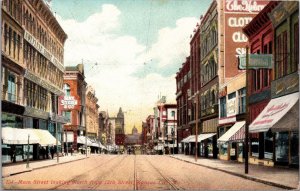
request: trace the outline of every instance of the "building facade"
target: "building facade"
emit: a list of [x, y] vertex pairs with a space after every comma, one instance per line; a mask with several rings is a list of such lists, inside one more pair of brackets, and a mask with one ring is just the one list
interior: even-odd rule
[[70, 152], [72, 148], [74, 151], [78, 151], [77, 138], [79, 136], [86, 135], [86, 126], [85, 119], [86, 121], [85, 115], [86, 117], [85, 109], [86, 103], [85, 105], [86, 98], [85, 100], [85, 95], [87, 83], [85, 82], [84, 69], [83, 63], [76, 66], [71, 66], [65, 67], [64, 82], [64, 96], [60, 96], [60, 102], [59, 109], [68, 120], [68, 123], [64, 125], [63, 134], [65, 150], [66, 151]]
[[98, 109], [99, 111], [99, 107], [98, 103], [97, 105], [98, 99], [96, 96], [94, 88], [93, 88], [90, 86], [88, 86], [86, 92], [86, 136], [93, 140], [99, 140], [98, 134], [99, 132], [99, 120], [98, 118], [99, 114]]
[[[61, 142], [62, 136], [62, 125], [66, 122], [58, 111], [58, 96], [63, 95], [63, 80], [64, 66], [63, 62], [64, 44], [67, 36], [46, 4], [42, 1], [38, 0], [28, 1], [12, 1], [6, 0], [2, 2], [2, 28], [2, 76], [2, 127], [24, 128], [43, 129], [49, 132]], [[37, 143], [30, 146], [30, 157], [35, 159], [39, 158], [39, 147]], [[23, 145], [6, 146], [5, 153], [13, 147], [19, 153], [23, 153]], [[17, 157], [17, 160], [21, 160], [25, 157]], [[62, 148], [59, 145], [58, 150]]]
[[124, 125], [125, 123], [124, 114], [121, 107], [120, 106], [119, 111], [115, 120], [116, 120], [115, 138], [115, 144], [120, 146], [123, 145], [124, 145], [125, 135]]
[[[176, 75], [176, 80], [177, 88], [176, 92], [177, 110], [177, 125], [178, 123], [177, 132], [177, 142], [180, 143], [184, 138], [188, 137], [191, 133], [191, 131], [189, 123], [190, 122], [192, 113], [189, 99], [189, 95], [191, 95], [190, 83], [191, 79], [190, 61], [190, 57], [186, 57], [186, 62], [182, 64], [182, 68], [180, 68]], [[182, 151], [183, 146], [180, 144], [178, 144], [179, 152], [183, 152]]]

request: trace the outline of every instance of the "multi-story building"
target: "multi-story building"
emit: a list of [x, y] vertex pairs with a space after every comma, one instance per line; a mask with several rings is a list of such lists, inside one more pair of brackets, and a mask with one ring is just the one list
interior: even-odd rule
[[120, 146], [123, 145], [124, 145], [125, 136], [124, 125], [125, 123], [124, 114], [121, 107], [120, 106], [119, 111], [115, 120], [116, 120], [115, 137], [115, 144]]
[[98, 100], [98, 99], [96, 96], [94, 88], [93, 88], [90, 86], [88, 86], [86, 92], [86, 136], [93, 140], [98, 140], [99, 126], [99, 121], [98, 117], [99, 115], [98, 108], [99, 110], [99, 105], [97, 104]]
[[205, 139], [200, 145], [200, 152], [201, 156], [210, 156], [216, 158], [217, 156], [217, 144], [216, 137], [218, 122], [218, 95], [219, 77], [218, 73], [221, 66], [217, 63], [219, 62], [218, 55], [219, 48], [218, 45], [218, 35], [220, 35], [218, 25], [218, 1], [213, 1], [210, 6], [208, 10], [201, 21], [200, 28], [200, 43], [201, 41], [200, 50], [200, 70], [201, 76], [200, 83], [201, 81], [200, 96], [201, 100], [200, 102], [201, 130], [201, 134], [205, 134], [209, 133], [214, 136]]
[[[57, 107], [58, 103], [58, 96], [63, 95], [63, 81], [64, 67], [63, 63], [64, 45], [67, 36], [46, 4], [40, 0], [25, 1], [15, 0], [17, 1], [4, 0], [2, 3], [2, 28], [2, 81], [2, 127], [8, 126], [16, 128], [24, 128], [43, 129], [48, 131], [60, 141], [62, 137], [61, 133], [62, 129], [62, 125], [65, 121], [58, 111]], [[32, 144], [30, 150], [36, 160], [39, 154], [39, 148], [37, 144]], [[23, 151], [23, 145], [8, 147]], [[25, 153], [18, 151], [16, 153]]]
[[[224, 67], [219, 69], [219, 115], [218, 128], [219, 158], [226, 160], [236, 160], [243, 161], [243, 154], [245, 125], [246, 115], [245, 116], [246, 109], [245, 105], [246, 101], [246, 77], [245, 70], [240, 70], [238, 66], [238, 56], [246, 53], [246, 46], [248, 43], [248, 38], [244, 35], [242, 30], [264, 7], [267, 1], [260, 1], [246, 2], [249, 6], [245, 9], [239, 9], [240, 6], [244, 5], [242, 1], [219, 1], [223, 11], [219, 11], [220, 18], [219, 41], [219, 65]], [[255, 38], [256, 43], [259, 38]]]
[[155, 137], [154, 128], [155, 121], [154, 119], [154, 115], [150, 115], [146, 118], [146, 122], [142, 122], [142, 144], [144, 147], [144, 151], [148, 153], [152, 153], [154, 148], [154, 135]]
[[254, 108], [250, 110], [251, 123], [249, 129], [251, 136], [251, 146], [250, 151], [251, 155], [250, 162], [272, 166], [277, 164], [284, 165], [298, 166], [299, 164], [299, 83], [298, 71], [299, 63], [299, 2], [295, 1], [288, 1], [284, 2], [271, 2], [244, 30], [246, 34], [255, 39], [254, 35], [261, 36], [257, 44], [251, 42], [251, 50], [253, 53], [268, 54], [272, 54], [274, 59], [274, 65], [272, 70], [263, 70], [251, 71], [250, 77], [252, 84], [248, 90], [251, 94], [250, 98], [254, 99], [256, 94], [267, 91], [265, 96], [267, 101], [272, 97], [268, 103], [261, 101], [263, 106], [259, 107], [260, 111], [256, 111]]
[[106, 145], [107, 141], [107, 131], [108, 117], [108, 113], [104, 111], [101, 111], [99, 114], [99, 134], [100, 142], [105, 145]]
[[189, 98], [191, 95], [190, 83], [191, 79], [190, 61], [190, 57], [187, 57], [186, 62], [182, 64], [182, 68], [179, 69], [179, 72], [177, 72], [176, 79], [177, 88], [176, 92], [177, 108], [177, 126], [178, 124], [177, 131], [177, 140], [179, 152], [182, 152], [183, 145], [178, 143], [185, 138], [191, 135], [191, 131], [189, 123], [192, 118], [191, 106], [190, 103]]
[[85, 95], [87, 83], [85, 82], [84, 69], [83, 63], [76, 66], [69, 66], [65, 67], [64, 82], [64, 96], [60, 96], [60, 102], [59, 109], [68, 120], [68, 123], [64, 125], [64, 141], [65, 151], [67, 148], [69, 153], [73, 149], [74, 151], [78, 151], [77, 144], [77, 137], [80, 136], [86, 135], [86, 131], [85, 116], [86, 116], [85, 109]]
[[173, 152], [177, 153], [177, 113], [177, 109], [176, 104], [160, 103], [157, 105], [158, 111], [158, 118], [159, 134], [158, 140], [159, 142], [158, 146], [158, 150], [162, 150], [164, 153], [168, 153]]

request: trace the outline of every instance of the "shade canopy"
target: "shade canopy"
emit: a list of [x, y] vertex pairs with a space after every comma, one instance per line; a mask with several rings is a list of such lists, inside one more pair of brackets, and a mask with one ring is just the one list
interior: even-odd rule
[[[3, 144], [28, 144], [28, 138], [29, 140], [29, 144], [40, 144], [41, 146], [54, 145], [56, 144], [56, 138], [51, 135], [49, 131], [41, 129], [24, 129], [7, 127], [3, 127], [2, 130], [2, 140]], [[60, 145], [60, 143], [58, 140], [58, 144]]]
[[[212, 137], [217, 134], [215, 133], [207, 133], [205, 134], [200, 134], [199, 133], [197, 142], [200, 142], [206, 139], [207, 139]], [[187, 141], [192, 142], [196, 142], [196, 137], [194, 136], [192, 137]]]
[[[56, 138], [50, 134], [51, 133], [47, 130], [39, 129], [32, 129], [37, 136], [38, 136], [40, 140], [39, 139], [39, 144], [42, 146], [52, 145], [56, 145]], [[60, 141], [58, 141], [58, 145], [61, 145]]]
[[64, 142], [69, 143], [75, 142], [74, 141], [74, 132], [66, 132], [64, 135]]
[[239, 121], [241, 122], [236, 122], [230, 129], [217, 140], [219, 142], [224, 142], [235, 141], [244, 140], [245, 126], [245, 121]]
[[278, 98], [272, 99], [264, 109], [254, 121], [250, 124], [249, 128], [249, 132], [265, 132], [270, 129], [275, 132], [282, 131], [298, 131], [299, 125], [298, 120], [299, 122], [299, 92], [295, 93], [284, 96]]
[[188, 143], [190, 139], [194, 138], [195, 136], [196, 135], [191, 135], [187, 137], [182, 140], [181, 142], [186, 143]]

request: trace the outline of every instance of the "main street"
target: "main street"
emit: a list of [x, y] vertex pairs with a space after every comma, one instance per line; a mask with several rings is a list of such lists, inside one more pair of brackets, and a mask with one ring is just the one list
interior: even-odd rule
[[95, 155], [86, 159], [69, 163], [54, 166], [12, 176], [3, 179], [3, 185], [5, 189], [68, 189], [117, 190], [167, 190], [190, 189], [210, 189], [214, 190], [218, 189], [233, 190], [272, 190], [278, 188], [238, 177], [225, 173], [177, 160], [168, 156], [156, 155]]

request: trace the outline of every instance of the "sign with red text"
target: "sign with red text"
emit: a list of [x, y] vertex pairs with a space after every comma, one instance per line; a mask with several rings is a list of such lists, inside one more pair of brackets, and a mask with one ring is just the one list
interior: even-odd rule
[[246, 53], [246, 47], [248, 40], [247, 36], [243, 33], [242, 28], [248, 24], [264, 7], [269, 1], [251, 0], [224, 0], [223, 11], [224, 9], [224, 56], [225, 54], [224, 64], [226, 69], [225, 72], [225, 78], [229, 78], [234, 76], [239, 73], [238, 66], [238, 56]]

